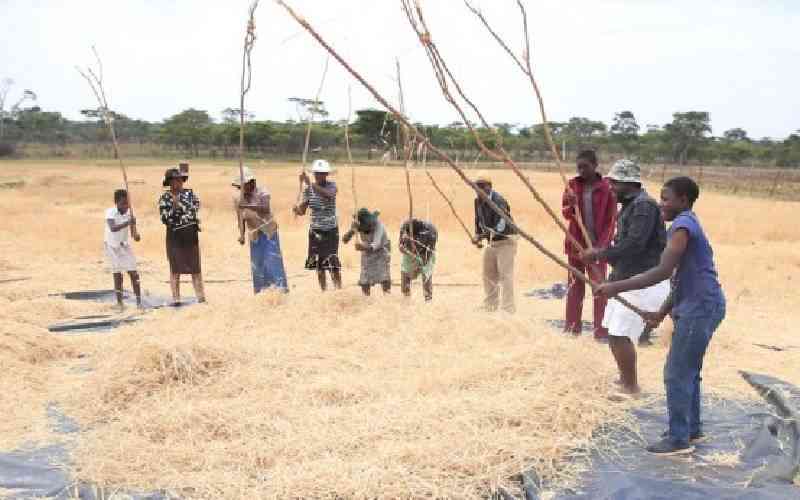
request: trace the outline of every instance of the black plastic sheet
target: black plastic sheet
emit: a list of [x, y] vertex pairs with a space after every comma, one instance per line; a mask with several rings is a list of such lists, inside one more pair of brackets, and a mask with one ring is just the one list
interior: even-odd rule
[[800, 389], [777, 379], [761, 375], [742, 374], [765, 398], [766, 402], [743, 402], [720, 400], [707, 401], [703, 409], [704, 431], [710, 439], [697, 445], [694, 454], [681, 457], [664, 457], [648, 454], [644, 448], [646, 442], [656, 441], [667, 427], [666, 410], [662, 404], [634, 411], [641, 427], [641, 436], [622, 430], [612, 433], [611, 443], [621, 444], [611, 453], [603, 455], [595, 453], [592, 458], [592, 469], [579, 487], [560, 493], [556, 498], [563, 500], [728, 499], [771, 500], [800, 498], [800, 488], [792, 483], [800, 465], [800, 439], [796, 409], [800, 400]]
[[172, 497], [162, 493], [141, 494], [127, 492], [122, 496], [118, 490], [113, 492], [118, 496], [113, 496], [111, 492], [95, 486], [77, 483], [69, 475], [69, 448], [78, 436], [79, 427], [76, 422], [63, 414], [56, 405], [50, 404], [46, 410], [52, 429], [66, 439], [61, 442], [40, 447], [26, 447], [10, 452], [0, 452], [0, 489], [4, 490], [4, 497], [17, 500], [38, 498], [62, 500], [106, 500], [112, 498], [123, 498], [131, 500], [167, 500]]
[[[70, 320], [47, 326], [50, 332], [64, 334], [77, 334], [108, 331], [124, 325], [139, 321], [140, 314], [132, 314], [125, 317], [103, 314], [82, 316]], [[104, 303], [116, 303], [116, 292], [112, 289], [105, 290], [94, 290], [67, 292], [55, 295], [70, 300], [92, 301]], [[143, 310], [148, 310], [166, 307], [183, 307], [197, 303], [195, 298], [184, 299], [179, 305], [174, 305], [171, 300], [164, 297], [144, 295], [142, 299]], [[123, 291], [123, 302], [130, 310], [137, 311], [136, 306], [135, 296], [127, 291]]]

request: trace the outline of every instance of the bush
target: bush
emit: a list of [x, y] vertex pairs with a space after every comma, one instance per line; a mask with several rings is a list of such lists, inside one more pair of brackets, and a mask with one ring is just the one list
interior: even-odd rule
[[6, 143], [0, 142], [0, 158], [5, 157], [10, 157], [15, 155], [16, 151], [15, 145], [10, 143]]

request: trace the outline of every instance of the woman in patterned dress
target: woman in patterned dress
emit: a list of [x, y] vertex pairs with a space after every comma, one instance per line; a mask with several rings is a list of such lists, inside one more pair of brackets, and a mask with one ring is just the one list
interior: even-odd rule
[[180, 275], [190, 273], [198, 302], [205, 302], [204, 288], [201, 270], [198, 233], [199, 229], [198, 211], [200, 207], [200, 201], [192, 190], [182, 188], [188, 177], [177, 169], [172, 168], [166, 171], [162, 185], [169, 188], [159, 199], [158, 206], [162, 223], [166, 226], [166, 251], [170, 269], [170, 283], [174, 305], [180, 305]]

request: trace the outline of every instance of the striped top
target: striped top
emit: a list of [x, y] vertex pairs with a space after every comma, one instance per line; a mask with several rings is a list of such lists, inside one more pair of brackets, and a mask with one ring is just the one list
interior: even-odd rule
[[325, 198], [320, 195], [309, 186], [304, 190], [303, 195], [302, 202], [307, 203], [311, 213], [311, 228], [319, 230], [330, 230], [338, 227], [338, 222], [336, 212], [336, 204], [335, 197], [337, 192], [337, 188], [335, 182], [328, 181], [323, 187], [328, 190], [332, 190], [335, 196], [330, 199]]

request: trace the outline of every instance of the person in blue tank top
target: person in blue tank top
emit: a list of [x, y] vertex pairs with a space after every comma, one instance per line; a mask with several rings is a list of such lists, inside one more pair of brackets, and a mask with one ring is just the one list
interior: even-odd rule
[[594, 291], [609, 298], [626, 291], [645, 288], [672, 276], [672, 293], [659, 311], [648, 313], [646, 319], [649, 325], [654, 327], [661, 323], [667, 314], [671, 314], [675, 326], [670, 349], [665, 363], [664, 374], [669, 422], [669, 427], [660, 440], [646, 448], [653, 453], [667, 455], [690, 453], [694, 450], [693, 444], [704, 439], [700, 416], [700, 387], [703, 359], [712, 336], [725, 316], [725, 299], [714, 264], [713, 251], [697, 216], [691, 209], [699, 196], [699, 186], [690, 177], [677, 177], [665, 182], [661, 192], [661, 208], [664, 220], [672, 223], [668, 235], [668, 242], [658, 266], [629, 279], [601, 284]]

